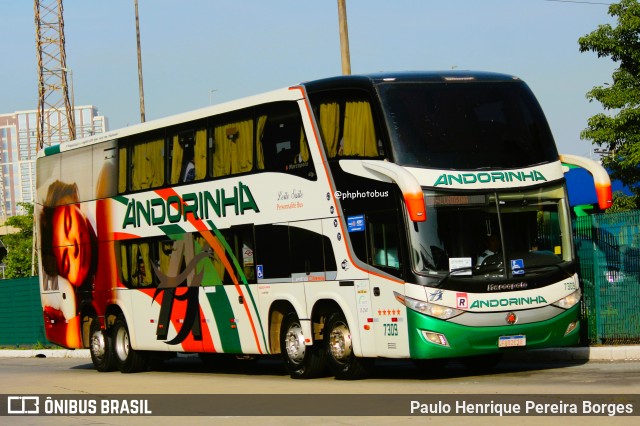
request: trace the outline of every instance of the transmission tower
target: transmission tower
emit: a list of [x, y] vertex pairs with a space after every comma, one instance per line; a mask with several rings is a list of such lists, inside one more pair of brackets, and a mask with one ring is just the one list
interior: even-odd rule
[[69, 100], [69, 91], [67, 81], [67, 74], [64, 31], [63, 10], [62, 0], [34, 0], [36, 32], [36, 43], [38, 59], [39, 81], [39, 96], [37, 114], [37, 133], [38, 149], [54, 144], [75, 139], [75, 124], [73, 107]]

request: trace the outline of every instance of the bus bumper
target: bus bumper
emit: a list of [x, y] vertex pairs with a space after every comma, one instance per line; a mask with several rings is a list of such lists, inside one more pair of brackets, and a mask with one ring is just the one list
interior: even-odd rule
[[[528, 324], [476, 327], [465, 326], [433, 318], [407, 309], [408, 323], [410, 334], [409, 342], [411, 358], [419, 359], [444, 358], [507, 352], [530, 349], [576, 345], [580, 340], [579, 309], [579, 304], [565, 312], [548, 320]], [[525, 346], [501, 348], [498, 343], [501, 336], [521, 336], [525, 336], [526, 342]], [[426, 337], [429, 332], [432, 339], [435, 333], [438, 337], [439, 343], [434, 343]], [[568, 333], [566, 332], [571, 322], [577, 322], [575, 328]]]

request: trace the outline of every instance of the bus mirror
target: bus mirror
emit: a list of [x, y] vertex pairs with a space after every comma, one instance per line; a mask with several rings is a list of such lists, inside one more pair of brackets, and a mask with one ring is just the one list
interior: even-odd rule
[[415, 222], [421, 222], [426, 221], [426, 211], [424, 197], [421, 187], [414, 175], [404, 168], [393, 163], [382, 161], [370, 160], [372, 161], [362, 161], [362, 165], [370, 171], [384, 176], [385, 180], [394, 182], [402, 192], [408, 213], [411, 220]]
[[417, 193], [404, 193], [403, 195], [410, 219], [415, 222], [421, 222], [426, 221], [426, 214], [424, 196], [422, 192]]
[[587, 158], [574, 155], [562, 154], [559, 156], [561, 162], [566, 164], [578, 166], [588, 171], [593, 176], [596, 193], [598, 200], [599, 207], [604, 210], [612, 206], [612, 191], [610, 178], [606, 170], [599, 163]]

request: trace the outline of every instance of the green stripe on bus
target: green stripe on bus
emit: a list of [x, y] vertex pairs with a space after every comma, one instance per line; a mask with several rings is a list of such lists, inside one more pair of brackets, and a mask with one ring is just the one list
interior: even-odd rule
[[262, 336], [264, 347], [268, 347], [262, 323], [257, 304], [250, 290], [246, 277], [242, 268], [226, 240], [211, 220], [208, 220], [209, 226], [224, 247], [226, 252], [231, 259], [244, 285], [247, 294], [248, 294], [255, 312], [258, 321], [260, 332]]
[[184, 234], [185, 232], [182, 227], [178, 226], [180, 225], [170, 224], [172, 225], [162, 225], [158, 227], [162, 230], [161, 231], [165, 233], [165, 235]]
[[128, 205], [129, 200], [127, 197], [123, 196], [114, 196], [113, 199], [114, 200], [126, 206], [127, 205]]
[[207, 292], [206, 294], [214, 316], [216, 325], [220, 338], [223, 352], [228, 353], [242, 353], [242, 349], [239, 336], [238, 330], [235, 322], [233, 321], [235, 317], [228, 297], [222, 286], [217, 286], [215, 292]]

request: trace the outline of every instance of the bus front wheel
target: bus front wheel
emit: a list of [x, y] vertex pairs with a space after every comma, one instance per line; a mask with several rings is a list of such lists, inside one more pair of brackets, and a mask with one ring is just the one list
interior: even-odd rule
[[299, 319], [295, 312], [289, 312], [283, 319], [280, 337], [281, 351], [288, 371], [293, 379], [305, 379], [317, 377], [322, 375], [325, 365], [323, 353], [315, 344], [308, 346], [305, 343], [305, 338], [302, 331], [302, 327]]
[[116, 320], [113, 329], [113, 342], [117, 368], [123, 373], [132, 373], [142, 371], [147, 368], [147, 358], [145, 354], [132, 348], [130, 342], [130, 336], [126, 322], [126, 320], [120, 315]]
[[373, 360], [369, 359], [356, 357], [353, 351], [351, 333], [347, 321], [342, 313], [337, 312], [330, 315], [324, 328], [325, 354], [326, 352], [328, 366], [336, 379], [345, 380], [350, 380], [359, 379], [368, 376], [373, 364]]
[[102, 330], [97, 318], [92, 318], [90, 328], [89, 346], [92, 362], [97, 371], [102, 372], [108, 372], [116, 369], [112, 337], [107, 330]]

